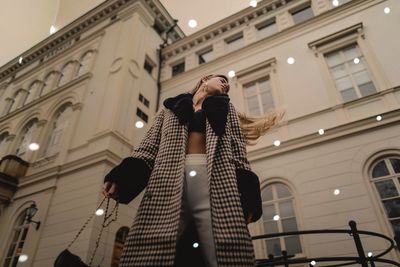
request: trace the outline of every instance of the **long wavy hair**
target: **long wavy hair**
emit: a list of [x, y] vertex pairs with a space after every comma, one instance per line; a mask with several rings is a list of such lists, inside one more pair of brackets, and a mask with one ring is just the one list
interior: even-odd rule
[[[263, 116], [251, 116], [247, 114], [237, 111], [240, 123], [240, 126], [245, 139], [246, 144], [251, 145], [255, 145], [257, 140], [260, 136], [265, 135], [269, 130], [278, 125], [286, 112], [282, 111], [275, 110], [268, 113]], [[228, 80], [226, 76], [218, 74], [211, 74], [205, 76], [201, 78], [193, 89], [189, 92], [193, 95], [200, 89], [204, 82], [214, 77], [219, 77], [224, 78], [228, 83]], [[227, 94], [229, 91], [229, 87], [226, 92]]]

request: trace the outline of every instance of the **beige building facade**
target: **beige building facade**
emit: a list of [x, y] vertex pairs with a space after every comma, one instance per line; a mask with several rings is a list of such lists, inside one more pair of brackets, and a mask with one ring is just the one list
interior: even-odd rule
[[[248, 147], [248, 157], [261, 182], [264, 214], [258, 222], [248, 225], [252, 236], [268, 233], [320, 229], [349, 229], [348, 222], [354, 220], [360, 230], [378, 232], [393, 238], [396, 233], [400, 235], [400, 78], [398, 72], [400, 38], [397, 33], [400, 4], [397, 0], [279, 0], [260, 1], [255, 9], [250, 7], [186, 37], [177, 26], [168, 35], [169, 45], [163, 48], [160, 75], [159, 47], [166, 35], [161, 32], [171, 28], [174, 20], [157, 0], [112, 0], [103, 3], [21, 55], [22, 59], [13, 61], [0, 68], [0, 153], [1, 161], [0, 256], [2, 266], [12, 266], [21, 253], [29, 258], [16, 266], [51, 266], [57, 254], [65, 248], [102, 198], [100, 191], [104, 175], [139, 144], [153, 117], [165, 98], [190, 90], [202, 76], [211, 73], [230, 74], [230, 99], [238, 110], [254, 116], [262, 116], [275, 109], [285, 111], [285, 116], [278, 126], [259, 139], [256, 145]], [[267, 258], [269, 254], [280, 255], [282, 249], [296, 257], [355, 256], [357, 252], [351, 237], [344, 235], [311, 235], [273, 238], [254, 242], [256, 258]], [[94, 264], [102, 266], [115, 266], [122, 241], [132, 223], [140, 198], [127, 205], [121, 205], [118, 220], [104, 231]], [[88, 261], [94, 248], [102, 217], [96, 217], [70, 250]], [[366, 251], [375, 254], [388, 247], [388, 243], [375, 237], [361, 236]], [[32, 219], [41, 222], [39, 229], [24, 220], [26, 210], [34, 202], [38, 210]], [[400, 261], [399, 251], [393, 250], [385, 258]], [[39, 143], [39, 150], [32, 151], [27, 146], [32, 143]], [[138, 120], [144, 121], [144, 128], [134, 127]], [[18, 166], [23, 172], [12, 171]]]

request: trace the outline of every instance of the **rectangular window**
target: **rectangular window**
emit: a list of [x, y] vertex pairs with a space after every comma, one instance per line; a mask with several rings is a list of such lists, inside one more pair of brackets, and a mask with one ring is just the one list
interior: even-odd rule
[[274, 108], [274, 103], [272, 93], [272, 89], [270, 84], [269, 77], [265, 77], [243, 85], [243, 89], [245, 101], [247, 108], [248, 114], [257, 116], [262, 115], [269, 111], [269, 110]]
[[268, 20], [261, 23], [255, 26], [257, 30], [257, 34], [259, 38], [263, 38], [272, 35], [277, 32], [277, 28], [275, 20], [275, 18]]
[[176, 65], [172, 65], [172, 76], [174, 76], [178, 74], [183, 73], [185, 70], [185, 63], [183, 60], [183, 62], [175, 64]]
[[151, 75], [152, 75], [153, 66], [148, 59], [145, 59], [144, 65], [144, 69]]
[[143, 121], [147, 123], [148, 121], [148, 115], [145, 114], [141, 109], [137, 108], [137, 113], [136, 111], [137, 116], [143, 120]]
[[143, 103], [146, 107], [149, 107], [149, 100], [146, 98], [141, 94], [139, 94], [139, 101]]
[[230, 52], [235, 50], [239, 48], [244, 46], [244, 41], [243, 34], [241, 31], [240, 33], [232, 36], [226, 39], [225, 38], [225, 42], [227, 46], [227, 51]]
[[350, 101], [372, 94], [376, 92], [376, 88], [371, 80], [369, 72], [368, 72], [364, 58], [356, 43], [350, 45], [335, 51], [324, 54], [329, 70], [338, 90], [341, 95], [344, 102]]
[[300, 7], [297, 9], [290, 11], [291, 14], [293, 19], [294, 23], [297, 24], [304, 21], [314, 17], [314, 15], [310, 3], [309, 5]]
[[205, 51], [198, 53], [198, 63], [199, 65], [210, 61], [213, 59], [213, 51], [212, 49], [212, 48]]

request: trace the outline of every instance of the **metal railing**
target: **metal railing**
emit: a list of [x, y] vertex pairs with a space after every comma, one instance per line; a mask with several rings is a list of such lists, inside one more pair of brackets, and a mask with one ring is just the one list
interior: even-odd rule
[[[400, 263], [392, 260], [384, 259], [382, 257], [387, 254], [393, 249], [397, 247], [398, 250], [400, 246], [400, 236], [395, 236], [393, 240], [385, 235], [369, 231], [358, 230], [355, 221], [349, 221], [350, 230], [345, 229], [325, 230], [317, 230], [299, 231], [285, 232], [255, 236], [252, 237], [252, 240], [257, 240], [283, 236], [288, 236], [312, 234], [348, 234], [353, 237], [358, 256], [350, 257], [319, 257], [295, 259], [289, 259], [294, 257], [294, 255], [288, 255], [286, 251], [282, 251], [282, 256], [276, 257], [271, 254], [268, 255], [268, 259], [257, 259], [256, 266], [270, 266], [272, 267], [282, 265], [289, 267], [290, 264], [296, 264], [307, 263], [312, 267], [311, 261], [319, 262], [345, 262], [340, 264], [318, 265], [320, 267], [330, 267], [345, 266], [355, 264], [359, 264], [363, 267], [368, 267], [368, 263], [371, 267], [375, 267], [375, 262], [379, 262], [391, 264], [400, 267]], [[378, 237], [389, 241], [390, 246], [382, 252], [374, 256], [366, 256], [364, 250], [360, 237], [360, 234]]]

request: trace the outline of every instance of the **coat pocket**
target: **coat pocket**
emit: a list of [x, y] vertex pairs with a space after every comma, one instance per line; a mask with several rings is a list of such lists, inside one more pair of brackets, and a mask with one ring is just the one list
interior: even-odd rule
[[236, 169], [236, 176], [237, 180], [238, 190], [240, 194], [240, 198], [243, 212], [246, 219], [251, 212], [252, 218], [251, 222], [254, 222], [261, 218], [262, 214], [262, 205], [260, 185], [258, 176], [254, 172], [244, 169]]

